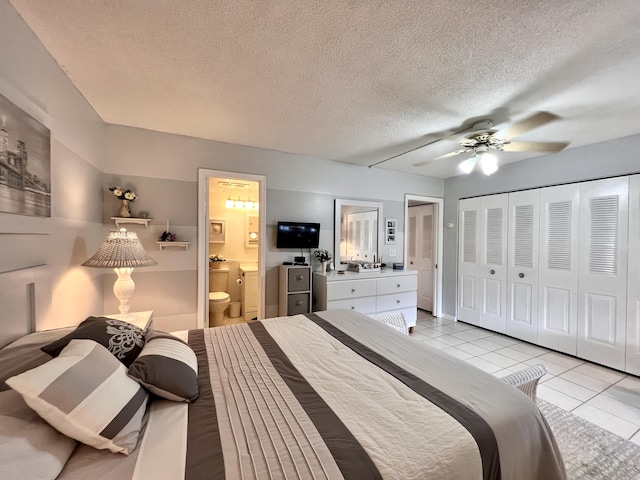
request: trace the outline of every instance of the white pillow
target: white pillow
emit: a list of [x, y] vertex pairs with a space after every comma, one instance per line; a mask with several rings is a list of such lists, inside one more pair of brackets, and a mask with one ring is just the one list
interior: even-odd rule
[[71, 340], [58, 357], [38, 367], [8, 379], [5, 383], [22, 395], [26, 403], [51, 425], [65, 435], [98, 449], [106, 449], [128, 455], [137, 444], [149, 395], [139, 384], [127, 376], [127, 368], [104, 347], [92, 340]]

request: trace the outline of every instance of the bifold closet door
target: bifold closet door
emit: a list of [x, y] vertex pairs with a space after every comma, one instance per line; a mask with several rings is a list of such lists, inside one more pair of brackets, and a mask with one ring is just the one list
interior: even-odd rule
[[543, 346], [572, 355], [577, 354], [577, 313], [579, 254], [580, 184], [571, 184], [540, 189], [540, 225], [538, 318], [538, 344]]
[[481, 253], [479, 271], [480, 316], [479, 323], [481, 327], [501, 333], [506, 333], [506, 304], [507, 270], [507, 224], [508, 194], [501, 194], [482, 197], [481, 211], [480, 238]]
[[627, 321], [626, 366], [626, 371], [635, 375], [640, 375], [640, 175], [630, 176], [629, 189], [629, 238], [628, 261], [628, 298]]
[[458, 256], [459, 260], [458, 277], [458, 306], [457, 319], [475, 325], [479, 325], [480, 312], [478, 300], [479, 296], [478, 278], [480, 261], [479, 235], [481, 199], [477, 198], [459, 200], [459, 249]]
[[539, 232], [539, 209], [540, 189], [510, 193], [508, 199], [509, 210], [508, 221], [508, 249], [506, 333], [511, 336], [533, 343], [537, 343], [538, 331], [538, 254]]
[[579, 357], [617, 369], [625, 370], [625, 347], [627, 303], [626, 299], [627, 283], [628, 195], [629, 177], [621, 177], [590, 182], [580, 183], [580, 261], [578, 289], [578, 320], [577, 353]]

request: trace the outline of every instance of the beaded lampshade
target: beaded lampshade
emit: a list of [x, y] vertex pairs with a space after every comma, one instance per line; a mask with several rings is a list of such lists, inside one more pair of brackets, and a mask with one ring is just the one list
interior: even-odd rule
[[120, 302], [119, 310], [121, 314], [126, 315], [130, 310], [129, 300], [135, 291], [135, 285], [131, 277], [134, 268], [158, 265], [145, 251], [136, 233], [127, 231], [123, 228], [118, 231], [111, 231], [96, 253], [81, 265], [88, 267], [101, 268], [113, 268], [118, 276], [114, 286], [114, 293]]

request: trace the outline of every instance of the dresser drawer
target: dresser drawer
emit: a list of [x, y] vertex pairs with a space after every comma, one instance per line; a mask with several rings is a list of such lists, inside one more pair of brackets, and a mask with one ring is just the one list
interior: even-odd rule
[[334, 300], [368, 296], [376, 296], [376, 279], [368, 279], [365, 280], [327, 282], [327, 300]]
[[377, 279], [377, 291], [378, 295], [390, 294], [392, 293], [410, 291], [417, 291], [417, 275], [409, 275], [403, 276]]
[[303, 268], [289, 268], [288, 273], [288, 292], [305, 291], [310, 291], [310, 268], [305, 267]]
[[292, 315], [304, 313], [308, 313], [310, 310], [310, 293], [299, 293], [297, 294], [291, 294], [287, 296], [287, 314]]
[[366, 314], [370, 314], [375, 313], [376, 305], [376, 299], [375, 295], [370, 297], [362, 297], [350, 299], [336, 300], [327, 302], [327, 310], [346, 309], [356, 310], [357, 311]]
[[376, 302], [376, 312], [379, 313], [392, 310], [398, 310], [410, 307], [413, 307], [417, 305], [417, 295], [416, 290], [412, 292], [403, 292], [395, 294], [381, 295], [378, 296]]

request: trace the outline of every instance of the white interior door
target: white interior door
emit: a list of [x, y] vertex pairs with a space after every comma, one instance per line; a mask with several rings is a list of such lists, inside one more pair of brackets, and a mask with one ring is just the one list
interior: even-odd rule
[[628, 199], [629, 177], [623, 177], [583, 183], [580, 187], [580, 263], [579, 275], [577, 356], [623, 371], [625, 363], [625, 356], [627, 267]]
[[480, 213], [482, 201], [478, 198], [464, 199], [459, 201], [459, 249], [458, 256], [459, 260], [458, 277], [458, 301], [457, 318], [462, 321], [479, 326], [480, 317], [479, 294], [480, 242]]
[[480, 296], [479, 303], [481, 308], [479, 326], [501, 333], [506, 333], [506, 291], [507, 269], [507, 224], [508, 194], [501, 194], [482, 197], [481, 221], [480, 226], [481, 250], [479, 274], [480, 286], [479, 292]]
[[433, 305], [435, 253], [435, 229], [434, 204], [409, 207], [409, 224], [408, 255], [409, 269], [418, 271], [417, 307], [430, 312], [433, 312]]
[[539, 314], [538, 327], [538, 343], [543, 346], [576, 356], [577, 350], [577, 311], [579, 260], [579, 242], [580, 184], [573, 184], [543, 188], [540, 192], [540, 228], [538, 310]]
[[625, 371], [640, 376], [640, 175], [634, 175], [629, 178], [629, 239], [628, 262], [628, 297], [626, 347], [626, 366]]
[[507, 307], [506, 330], [508, 335], [533, 343], [537, 343], [538, 303], [538, 254], [539, 232], [539, 205], [540, 189], [510, 193], [508, 199], [509, 204], [508, 233]]

